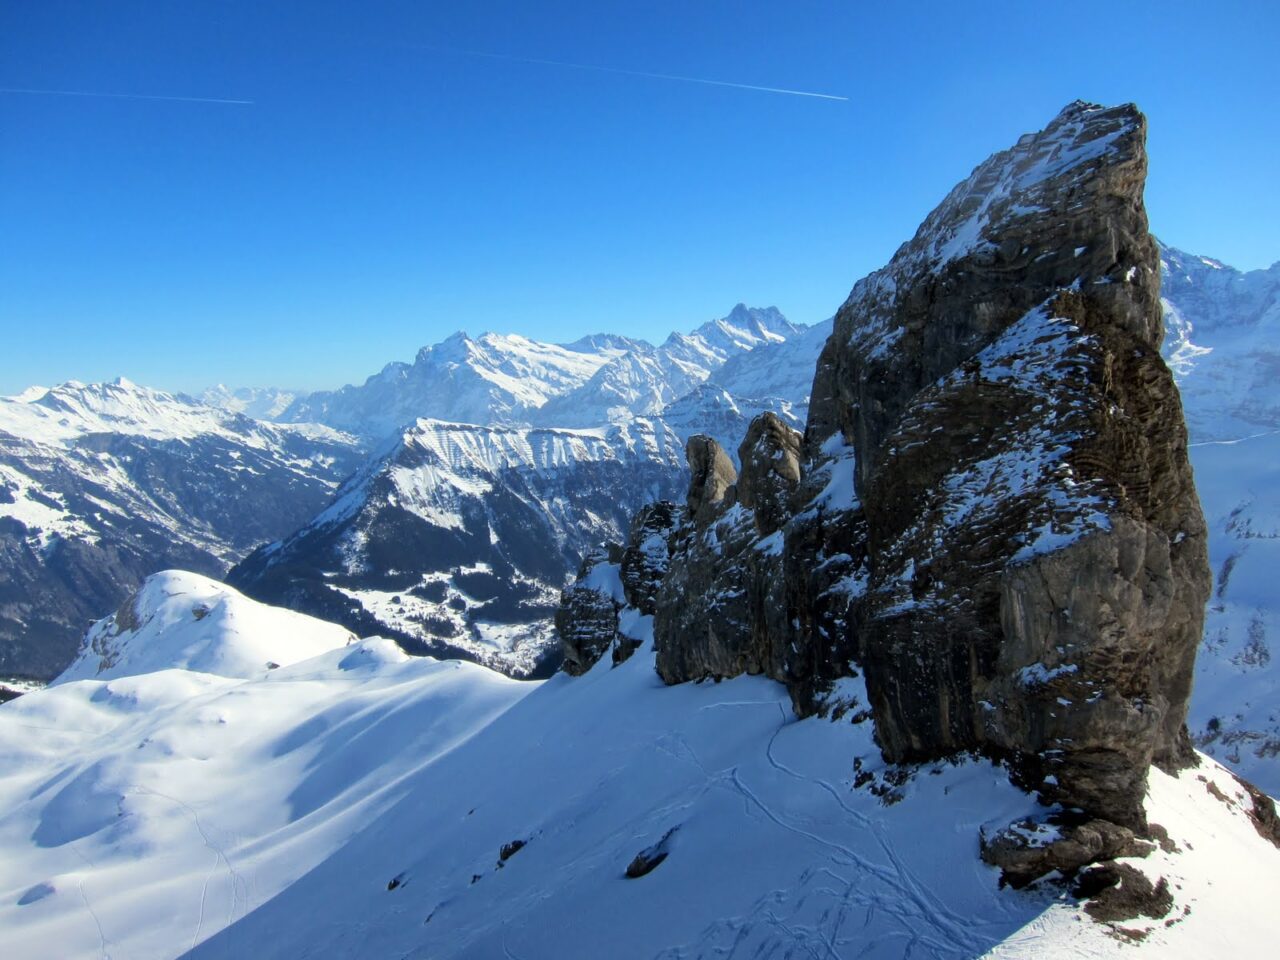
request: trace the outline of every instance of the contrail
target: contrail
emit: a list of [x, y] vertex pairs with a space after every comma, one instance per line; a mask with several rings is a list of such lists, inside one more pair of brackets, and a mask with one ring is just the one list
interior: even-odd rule
[[138, 100], [165, 101], [241, 105], [252, 105], [255, 101], [249, 100], [158, 95], [69, 90], [56, 90], [21, 88], [0, 88], [0, 93], [108, 98]]
[[492, 59], [611, 73], [638, 77], [712, 85], [740, 89], [837, 101], [849, 101], [848, 97], [798, 90], [755, 85], [711, 79], [632, 70], [596, 65], [468, 50], [460, 50], [419, 44], [415, 46], [425, 49]]

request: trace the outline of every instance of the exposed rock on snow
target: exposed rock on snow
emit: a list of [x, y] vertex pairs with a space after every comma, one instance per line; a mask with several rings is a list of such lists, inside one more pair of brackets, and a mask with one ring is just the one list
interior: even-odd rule
[[677, 507], [667, 500], [643, 506], [633, 519], [625, 546], [611, 544], [606, 550], [593, 553], [585, 559], [576, 581], [563, 591], [555, 620], [566, 672], [575, 676], [585, 673], [611, 648], [614, 665], [626, 661], [644, 642], [652, 640], [652, 621], [657, 609], [659, 591], [670, 562], [670, 540], [677, 517]]
[[[1177, 388], [1160, 355], [1159, 266], [1143, 208], [1145, 119], [1131, 106], [1108, 109], [1075, 102], [1046, 128], [982, 164], [942, 202], [888, 266], [856, 284], [817, 365], [800, 470], [787, 466], [780, 488], [762, 501], [754, 490], [760, 456], [743, 444], [745, 483], [723, 467], [724, 454], [700, 437], [690, 442], [691, 492], [654, 619], [658, 671], [667, 682], [760, 671], [788, 682], [801, 709], [821, 709], [817, 694], [857, 663], [864, 668], [880, 746], [890, 761], [918, 762], [975, 750], [1006, 758], [1043, 798], [1129, 832], [1145, 829], [1141, 802], [1152, 761], [1174, 770], [1191, 759], [1184, 719], [1209, 585], [1205, 526], [1193, 485]], [[784, 425], [762, 418], [751, 435], [777, 437], [768, 456], [794, 457]], [[1082, 865], [1111, 846], [1072, 841]]]
[[[691, 478], [686, 501], [687, 510], [692, 519], [704, 521], [710, 518], [733, 489], [737, 478], [737, 472], [733, 463], [714, 439], [704, 435], [695, 435], [686, 442], [686, 457], [691, 474]], [[728, 502], [734, 502], [731, 495]]]

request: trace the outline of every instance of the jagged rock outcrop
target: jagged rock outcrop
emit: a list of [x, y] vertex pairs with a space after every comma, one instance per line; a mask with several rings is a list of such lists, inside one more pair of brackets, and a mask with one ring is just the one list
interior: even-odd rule
[[656, 611], [657, 589], [668, 571], [670, 561], [668, 539], [678, 516], [676, 505], [669, 501], [657, 501], [641, 508], [634, 517], [629, 531], [628, 540], [619, 560], [619, 574], [627, 604], [639, 610], [642, 614], [653, 615]]
[[592, 574], [600, 569], [606, 571], [611, 567], [610, 554], [617, 552], [617, 545], [611, 545], [612, 549], [594, 551], [584, 558], [575, 581], [563, 591], [555, 615], [555, 626], [563, 655], [562, 669], [573, 677], [583, 674], [615, 643], [618, 636], [618, 612], [621, 605], [613, 590], [608, 589], [608, 581]]
[[[1158, 258], [1143, 208], [1145, 118], [1131, 105], [1110, 109], [1076, 102], [1045, 128], [986, 161], [953, 190], [886, 267], [859, 282], [841, 309], [817, 367], [803, 445], [767, 417], [757, 418], [741, 451], [742, 478], [714, 442], [695, 436], [686, 448], [693, 477], [685, 517], [672, 534], [670, 566], [658, 592], [654, 629], [658, 672], [668, 682], [760, 671], [787, 682], [800, 712], [818, 711], [830, 682], [861, 667], [885, 759], [905, 764], [974, 751], [1006, 760], [1024, 784], [1077, 817], [1049, 859], [1061, 870], [1102, 856], [1145, 829], [1141, 801], [1150, 764], [1176, 767], [1192, 760], [1184, 719], [1209, 585], [1205, 526], [1192, 479], [1178, 391], [1159, 353], [1162, 335]], [[992, 857], [1029, 863], [1006, 836]]]
[[[942, 203], [887, 267], [859, 283], [841, 310], [816, 375], [806, 452], [810, 477], [851, 468], [855, 492], [842, 506], [866, 526], [865, 586], [856, 602], [856, 655], [865, 669], [880, 742], [890, 760], [917, 761], [966, 749], [1011, 757], [1042, 794], [1123, 825], [1142, 826], [1141, 799], [1149, 763], [1179, 764], [1189, 755], [1183, 722], [1209, 583], [1204, 524], [1190, 472], [1179, 394], [1160, 356], [1159, 264], [1142, 205], [1145, 120], [1132, 106], [1107, 109], [1076, 103], [1044, 129], [984, 163]], [[810, 563], [797, 537], [796, 561]]]
[[583, 674], [611, 649], [614, 664], [626, 661], [651, 634], [659, 587], [669, 569], [669, 539], [679, 511], [671, 501], [658, 501], [640, 508], [630, 526], [626, 545], [612, 544], [585, 557], [576, 580], [563, 591], [555, 620], [566, 672], [574, 676]]
[[789, 518], [791, 497], [799, 478], [800, 435], [771, 413], [765, 413], [754, 419], [738, 452], [743, 471], [734, 484], [724, 466], [732, 464], [720, 446], [708, 438], [694, 437], [687, 447], [692, 478], [685, 519], [672, 534], [670, 569], [659, 589], [654, 622], [658, 672], [666, 682], [762, 673], [784, 681], [788, 678], [792, 631], [787, 613], [781, 526]]
[[801, 435], [775, 415], [767, 412], [753, 420], [739, 449], [739, 455], [743, 468], [737, 484], [737, 502], [753, 512], [756, 532], [766, 537], [779, 529], [791, 515], [790, 499], [800, 479]]
[[699, 434], [690, 437], [686, 443], [686, 458], [692, 475], [686, 505], [690, 516], [696, 520], [705, 521], [714, 515], [718, 507], [734, 487], [737, 479], [737, 471], [732, 461], [716, 441], [708, 436]]

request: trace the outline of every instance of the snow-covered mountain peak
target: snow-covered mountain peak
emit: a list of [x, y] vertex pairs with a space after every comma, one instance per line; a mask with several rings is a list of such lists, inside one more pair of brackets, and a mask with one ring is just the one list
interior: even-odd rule
[[297, 391], [283, 389], [275, 387], [249, 387], [231, 388], [223, 384], [218, 384], [200, 393], [199, 400], [204, 404], [233, 413], [237, 413], [254, 419], [272, 421], [277, 420], [284, 412], [301, 394]]
[[76, 660], [53, 683], [60, 684], [83, 679], [111, 679], [171, 669], [180, 669], [235, 678], [247, 678], [342, 647], [356, 639], [346, 629], [302, 614], [258, 603], [222, 583], [194, 573], [172, 570], [151, 575], [117, 612], [93, 625]]
[[1280, 263], [1265, 269], [1242, 272], [1215, 259], [1185, 252], [1158, 241], [1161, 266], [1161, 291], [1165, 328], [1163, 355], [1178, 379], [1192, 437], [1199, 441], [1237, 439], [1264, 430], [1280, 428], [1280, 402], [1273, 387], [1280, 369]]
[[[915, 270], [939, 270], [951, 262], [972, 255], [992, 256], [997, 252], [988, 238], [1008, 231], [1010, 222], [1051, 215], [1053, 210], [1062, 209], [1061, 194], [1084, 182], [1100, 169], [1146, 162], [1141, 146], [1146, 121], [1132, 104], [1109, 108], [1078, 101], [1067, 106], [1044, 130], [1023, 136], [1012, 148], [995, 154], [979, 165], [967, 179], [959, 184], [922, 223], [914, 238], [901, 248], [894, 260]], [[1006, 256], [1016, 255], [1018, 251], [1003, 251]]]
[[160, 439], [173, 439], [221, 431], [226, 415], [205, 405], [161, 391], [139, 386], [123, 378], [111, 382], [86, 384], [72, 379], [40, 393], [27, 391], [17, 397], [0, 398], [0, 430], [25, 439], [48, 443], [60, 442], [95, 433], [121, 433]]

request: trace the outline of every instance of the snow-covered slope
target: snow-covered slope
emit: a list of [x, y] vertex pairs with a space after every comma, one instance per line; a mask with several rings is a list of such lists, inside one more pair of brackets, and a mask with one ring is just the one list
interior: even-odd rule
[[[246, 680], [176, 669], [105, 681], [66, 682], [0, 706], [0, 922], [6, 959], [175, 958], [208, 936], [258, 908], [406, 795], [406, 778], [450, 752], [532, 688], [469, 664], [409, 658], [388, 640], [366, 640], [274, 671], [260, 667]], [[257, 632], [270, 622], [246, 623], [245, 639], [263, 651], [279, 651], [279, 636]], [[147, 639], [175, 651], [167, 627]]]
[[53, 683], [58, 684], [87, 679], [109, 680], [175, 668], [234, 678], [248, 678], [352, 643], [357, 638], [341, 627], [294, 612], [253, 601], [225, 584], [185, 571], [165, 571], [150, 576], [117, 612], [90, 627], [77, 659]]
[[687, 477], [681, 440], [661, 422], [636, 419], [624, 424], [580, 430], [479, 426], [422, 419], [389, 443], [341, 488], [331, 504], [297, 532], [254, 553], [230, 573], [228, 581], [253, 596], [339, 622], [360, 635], [375, 633], [396, 637], [412, 651], [473, 658], [520, 675], [555, 668], [547, 658], [555, 649], [551, 618], [561, 589], [587, 550], [604, 540], [621, 540], [631, 513], [648, 500], [682, 496]]
[[260, 542], [282, 535], [315, 514], [363, 453], [356, 439], [316, 424], [266, 424], [185, 398], [141, 387], [122, 379], [104, 384], [69, 383], [0, 400], [0, 673], [52, 678], [74, 655], [86, 623], [115, 609], [145, 576], [169, 566], [218, 575]]
[[1280, 890], [1280, 852], [1261, 838], [1249, 816], [1253, 800], [1211, 760], [1175, 779], [1153, 771], [1148, 815], [1168, 830], [1172, 846], [1127, 864], [1167, 886], [1170, 902], [1128, 920], [1095, 921], [1077, 898], [1053, 883], [1013, 892], [976, 855], [979, 830], [1038, 812], [1034, 802], [986, 760], [894, 770], [880, 763], [869, 722], [795, 720], [784, 688], [760, 677], [666, 687], [657, 680], [650, 647], [614, 669], [604, 660], [585, 676], [521, 684], [468, 664], [407, 658], [388, 641], [366, 641], [241, 681], [176, 669], [114, 680], [68, 682], [0, 707], [0, 921], [7, 957], [368, 958], [759, 957], [1134, 957], [1270, 957], [1273, 903]]
[[1280, 596], [1274, 575], [1280, 565], [1280, 399], [1280, 264], [1245, 274], [1216, 260], [1160, 244], [1166, 335], [1163, 352], [1178, 380], [1191, 438], [1190, 454], [1207, 523], [1215, 590], [1208, 607], [1204, 642], [1198, 656], [1189, 723], [1196, 745], [1274, 794], [1280, 794], [1280, 662], [1271, 655], [1280, 621]]

